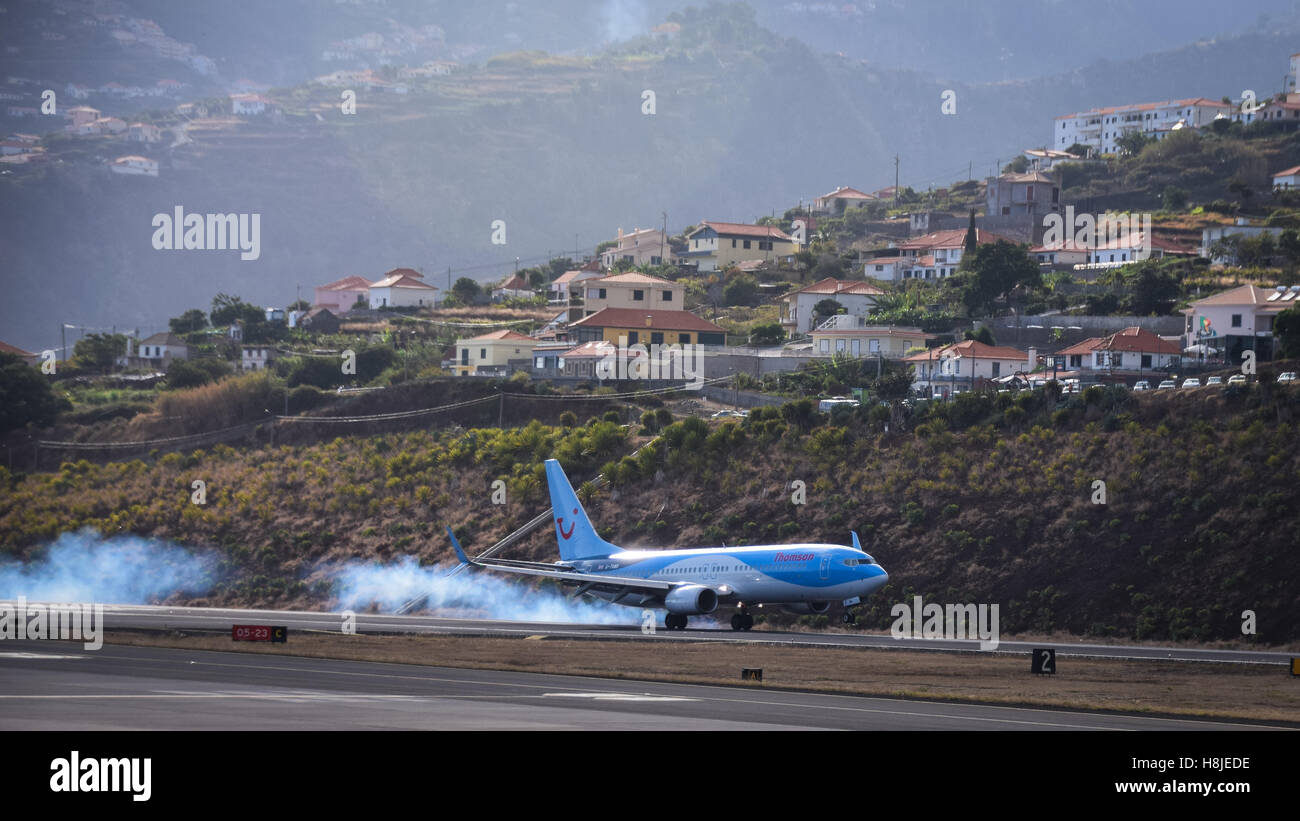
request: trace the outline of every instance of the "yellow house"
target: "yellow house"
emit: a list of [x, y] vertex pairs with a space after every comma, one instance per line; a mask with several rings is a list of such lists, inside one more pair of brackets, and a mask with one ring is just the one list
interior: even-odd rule
[[811, 332], [814, 356], [829, 357], [839, 354], [855, 357], [868, 356], [881, 356], [887, 359], [901, 359], [908, 349], [925, 346], [927, 341], [936, 337], [917, 328], [866, 325], [862, 317], [845, 314], [835, 316]]
[[685, 285], [669, 280], [636, 272], [631, 272], [585, 281], [584, 316], [589, 316], [607, 308], [619, 308], [655, 311], [684, 311]]
[[627, 345], [641, 344], [646, 345], [657, 344], [664, 345], [687, 344], [725, 345], [725, 333], [724, 329], [687, 311], [646, 311], [618, 308], [606, 308], [569, 325], [571, 340], [576, 342], [603, 341], [618, 345], [625, 338]]
[[539, 343], [538, 339], [510, 330], [500, 330], [457, 342], [456, 360], [452, 370], [458, 376], [489, 373], [504, 375], [508, 370], [510, 360], [531, 360], [534, 347]]
[[724, 269], [733, 264], [745, 261], [762, 261], [789, 260], [801, 247], [793, 238], [774, 226], [740, 224], [710, 221], [704, 221], [687, 236], [688, 251], [680, 255], [683, 262], [697, 261], [699, 271], [710, 271]]

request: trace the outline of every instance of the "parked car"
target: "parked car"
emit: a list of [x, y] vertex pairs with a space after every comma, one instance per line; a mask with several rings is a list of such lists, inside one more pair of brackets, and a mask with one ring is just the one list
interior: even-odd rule
[[1174, 379], [1168, 379], [1160, 382], [1158, 386], [1158, 390], [1171, 389], [1175, 389], [1177, 385]]
[[1219, 386], [1223, 385], [1223, 378], [1218, 376], [1210, 376], [1206, 381], [1206, 386]]
[[1191, 388], [1202, 387], [1199, 378], [1193, 377], [1185, 379], [1181, 387], [1184, 388]]
[[1133, 386], [1132, 391], [1145, 391], [1152, 390], [1148, 380], [1138, 380]]
[[1297, 372], [1283, 372], [1277, 377], [1277, 382], [1281, 383], [1286, 382], [1293, 382], [1297, 381]]
[[729, 418], [743, 418], [748, 416], [748, 412], [726, 409], [715, 412], [711, 417], [714, 419]]
[[1228, 385], [1237, 384], [1243, 384], [1247, 382], [1245, 375], [1241, 374], [1235, 374], [1230, 376], [1228, 380]]

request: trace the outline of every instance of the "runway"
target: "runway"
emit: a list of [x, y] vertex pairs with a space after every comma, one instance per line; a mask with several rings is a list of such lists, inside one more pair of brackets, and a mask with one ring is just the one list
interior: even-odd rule
[[[658, 630], [652, 635], [643, 634], [638, 625], [602, 626], [376, 614], [356, 614], [357, 633], [402, 633], [513, 637], [542, 636], [546, 638], [596, 640], [761, 642], [781, 645], [856, 648], [878, 648], [981, 652], [978, 642], [934, 639], [897, 639], [887, 634], [853, 632], [733, 631], [728, 628], [689, 629], [685, 631]], [[340, 632], [344, 623], [342, 614], [323, 612], [105, 605], [106, 628], [183, 629], [229, 630], [232, 624], [245, 623], [286, 626], [291, 630]], [[1025, 654], [1035, 647], [1055, 647], [1058, 656], [1094, 657], [1099, 658], [1280, 665], [1289, 665], [1290, 653], [1224, 649], [1195, 649], [1141, 645], [1002, 641], [995, 652]]]
[[86, 651], [76, 642], [0, 641], [0, 730], [373, 730], [377, 729], [478, 730], [1196, 730], [1258, 729], [1261, 725], [1024, 708], [775, 691], [762, 688], [676, 684], [265, 655], [106, 645], [98, 651]]

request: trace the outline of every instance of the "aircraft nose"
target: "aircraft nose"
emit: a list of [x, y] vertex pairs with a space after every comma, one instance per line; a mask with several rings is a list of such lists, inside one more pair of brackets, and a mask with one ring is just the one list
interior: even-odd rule
[[868, 579], [869, 590], [872, 591], [879, 589], [889, 582], [889, 576], [882, 566], [875, 565], [871, 567], [875, 571]]

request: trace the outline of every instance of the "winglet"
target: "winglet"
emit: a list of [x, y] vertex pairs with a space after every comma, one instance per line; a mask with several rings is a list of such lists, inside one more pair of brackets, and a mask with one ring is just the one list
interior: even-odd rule
[[446, 529], [451, 541], [453, 549], [462, 565], [474, 564], [467, 556], [455, 536], [451, 528], [447, 525]]

